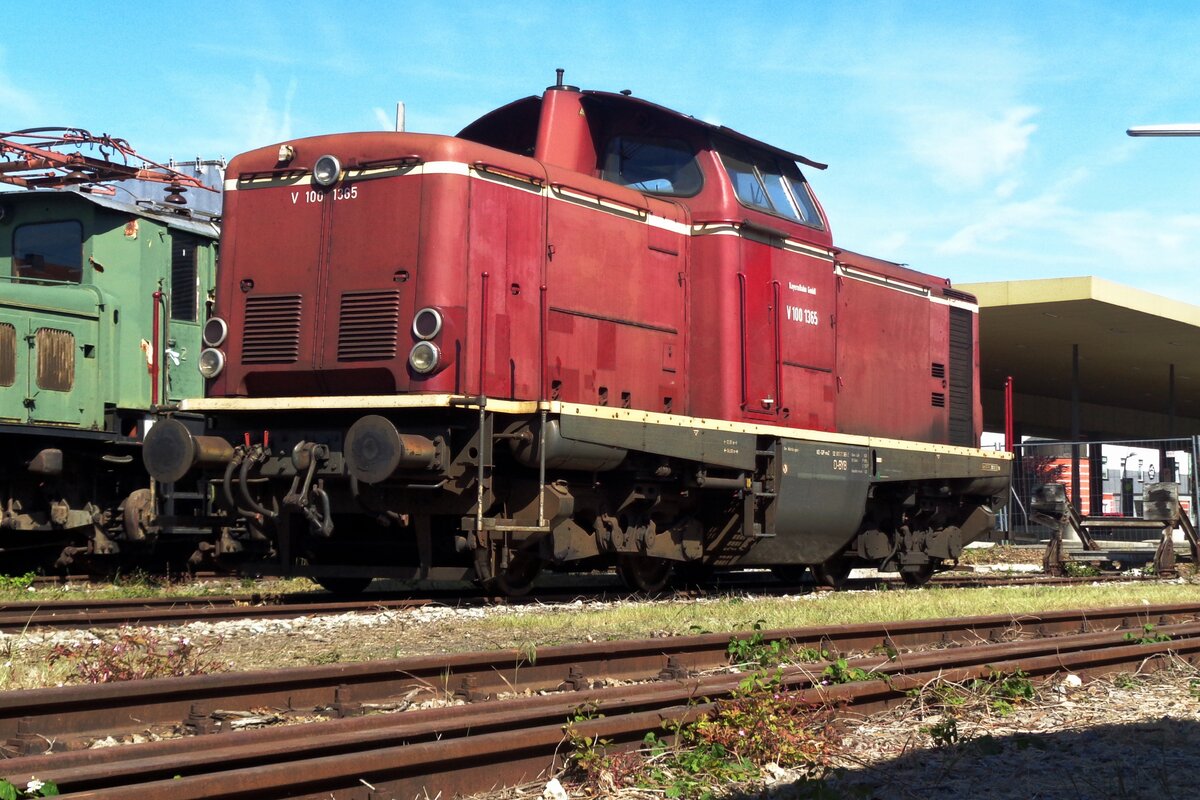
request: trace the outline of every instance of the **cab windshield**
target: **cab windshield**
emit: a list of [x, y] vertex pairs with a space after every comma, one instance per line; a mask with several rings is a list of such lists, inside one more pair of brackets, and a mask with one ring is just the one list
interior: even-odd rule
[[22, 225], [15, 230], [13, 236], [13, 255], [14, 277], [26, 279], [80, 283], [82, 279], [82, 224], [77, 221], [60, 221]]

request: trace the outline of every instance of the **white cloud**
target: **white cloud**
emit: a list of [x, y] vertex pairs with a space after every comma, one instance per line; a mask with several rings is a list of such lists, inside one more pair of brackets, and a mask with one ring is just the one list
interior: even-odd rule
[[[33, 91], [27, 91], [17, 86], [9, 76], [9, 70], [0, 67], [0, 106], [4, 115], [3, 130], [9, 131], [29, 127], [44, 126], [48, 115], [39, 99], [39, 95]], [[0, 65], [2, 65], [5, 57], [5, 49], [0, 45]]]
[[229, 83], [196, 94], [197, 117], [207, 120], [204, 130], [209, 135], [196, 135], [191, 129], [162, 129], [157, 131], [160, 140], [138, 147], [144, 152], [176, 157], [191, 157], [198, 153], [202, 158], [229, 157], [248, 150], [293, 138], [293, 107], [298, 89], [297, 79], [290, 79], [280, 98], [279, 93], [262, 73], [256, 73], [248, 83]]
[[[34, 121], [42, 116], [41, 107], [33, 93], [23, 91], [10, 83], [6, 77], [0, 75], [0, 108], [4, 109], [6, 124], [17, 123], [12, 127], [34, 127]], [[22, 120], [31, 123], [26, 125]]]
[[380, 130], [390, 131], [394, 130], [395, 120], [389, 117], [388, 112], [380, 107], [373, 107], [372, 111]]
[[907, 145], [916, 161], [929, 168], [935, 181], [949, 190], [974, 190], [997, 178], [1011, 181], [1010, 172], [1017, 168], [1027, 151], [1037, 125], [1030, 121], [1038, 111], [1032, 106], [1015, 106], [995, 116], [971, 110], [951, 109], [911, 111]]

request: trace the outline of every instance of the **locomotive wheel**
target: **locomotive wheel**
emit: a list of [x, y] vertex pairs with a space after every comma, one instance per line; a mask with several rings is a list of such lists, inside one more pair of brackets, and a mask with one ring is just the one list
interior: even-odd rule
[[502, 594], [512, 597], [518, 597], [527, 594], [530, 590], [533, 582], [542, 569], [542, 560], [535, 555], [524, 551], [520, 551], [512, 555], [507, 569], [499, 572], [488, 583], [488, 588]]
[[907, 587], [916, 588], [922, 586], [928, 582], [935, 572], [936, 563], [931, 561], [923, 565], [916, 571], [904, 571], [900, 572], [900, 576]]
[[373, 580], [368, 577], [343, 577], [322, 576], [311, 579], [331, 594], [348, 596], [362, 593]]
[[804, 576], [807, 569], [807, 565], [780, 565], [771, 567], [771, 571], [777, 580], [786, 586], [799, 586], [803, 581]]
[[618, 575], [629, 588], [644, 594], [656, 594], [662, 591], [671, 579], [673, 571], [672, 562], [668, 560], [643, 556], [622, 555], [618, 557], [617, 569]]
[[852, 563], [850, 559], [842, 555], [837, 555], [820, 564], [812, 565], [813, 576], [817, 585], [838, 589], [844, 585], [852, 568]]

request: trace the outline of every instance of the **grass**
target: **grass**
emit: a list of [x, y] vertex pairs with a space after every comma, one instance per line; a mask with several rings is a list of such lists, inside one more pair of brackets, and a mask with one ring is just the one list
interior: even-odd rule
[[78, 600], [83, 598], [106, 599], [172, 597], [218, 597], [256, 593], [266, 596], [294, 593], [323, 591], [316, 584], [306, 579], [219, 579], [200, 582], [181, 580], [169, 580], [140, 573], [117, 575], [110, 584], [72, 584], [41, 586], [32, 585], [33, 574], [14, 576], [0, 576], [0, 603]]
[[757, 625], [761, 630], [799, 627], [998, 614], [1019, 614], [1072, 608], [1196, 602], [1196, 585], [1131, 583], [1122, 585], [1080, 586], [1026, 586], [998, 588], [822, 593], [790, 598], [727, 598], [596, 606], [579, 609], [542, 608], [536, 614], [496, 615], [483, 621], [493, 637], [548, 644], [579, 641], [581, 633], [588, 632], [594, 640], [682, 635], [703, 631], [722, 632], [751, 630]]
[[[325, 630], [317, 625], [282, 632], [269, 625], [266, 632], [189, 633], [206, 654], [237, 671], [510, 648], [536, 653], [538, 649], [559, 644], [719, 632], [760, 633], [735, 646], [734, 660], [770, 666], [781, 654], [760, 632], [798, 627], [1008, 613], [1018, 614], [1069, 608], [1196, 602], [1196, 583], [1132, 583], [1089, 586], [1025, 586], [1005, 588], [901, 590], [812, 594], [779, 598], [719, 597], [715, 598], [538, 606], [491, 607], [460, 614], [447, 609], [398, 613], [368, 625]], [[0, 690], [56, 685], [77, 679], [62, 663], [46, 664], [53, 644], [63, 638], [32, 630], [0, 637]], [[112, 588], [55, 587], [16, 592], [15, 597], [24, 601], [87, 597], [195, 595], [197, 586], [169, 587], [124, 585]], [[212, 594], [245, 593], [259, 587], [259, 591], [302, 591], [313, 586], [306, 581], [275, 581], [245, 585], [237, 580], [204, 586]], [[791, 659], [820, 658], [820, 653], [791, 655]]]

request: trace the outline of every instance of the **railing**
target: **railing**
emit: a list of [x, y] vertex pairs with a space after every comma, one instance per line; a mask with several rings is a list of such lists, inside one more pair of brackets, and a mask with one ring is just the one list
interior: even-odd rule
[[1179, 437], [1169, 439], [1066, 442], [1062, 441], [1024, 442], [1014, 447], [1013, 481], [1010, 501], [997, 520], [1000, 536], [1016, 541], [1045, 539], [1045, 530], [1031, 520], [1027, 502], [1037, 486], [1049, 483], [1063, 484], [1072, 504], [1085, 517], [1141, 517], [1144, 486], [1158, 482], [1173, 481], [1179, 484], [1180, 505], [1191, 520], [1196, 521], [1200, 500], [1198, 496], [1196, 455], [1200, 437]]

